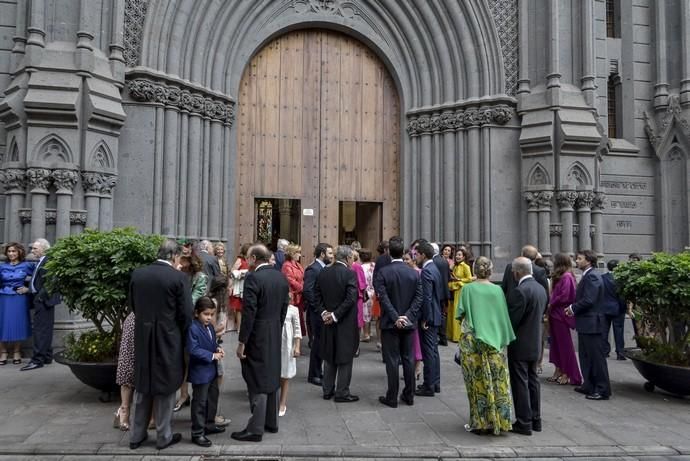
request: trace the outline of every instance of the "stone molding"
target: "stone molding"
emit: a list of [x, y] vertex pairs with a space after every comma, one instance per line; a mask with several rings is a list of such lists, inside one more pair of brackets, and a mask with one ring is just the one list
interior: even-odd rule
[[524, 192], [523, 196], [524, 198], [528, 203], [528, 210], [533, 211], [537, 211], [537, 210], [539, 206], [539, 193], [537, 192], [527, 191], [529, 192]]
[[591, 209], [595, 198], [594, 192], [590, 191], [582, 191], [577, 193], [577, 198], [576, 205], [579, 210]]
[[25, 169], [9, 168], [8, 169], [0, 170], [0, 178], [6, 189], [5, 193], [16, 192], [24, 193], [27, 183], [26, 173]]
[[46, 192], [47, 194], [51, 179], [51, 170], [44, 168], [30, 168], [26, 171], [26, 175], [28, 183], [32, 192]]
[[110, 173], [87, 171], [82, 171], [81, 174], [82, 182], [82, 186], [86, 194], [91, 195], [99, 195], [110, 196], [117, 183], [117, 175]]
[[354, 2], [343, 0], [292, 0], [289, 7], [293, 9], [299, 14], [311, 13], [320, 14], [331, 14], [343, 17], [344, 18], [351, 19], [358, 15], [362, 15], [361, 11]]
[[600, 211], [604, 209], [605, 196], [606, 195], [602, 192], [596, 191], [598, 192], [594, 192], [594, 196], [592, 204], [592, 209]]
[[590, 224], [589, 229], [589, 233], [590, 237], [594, 237], [596, 233], [597, 229], [597, 226], [594, 224]]
[[407, 131], [410, 136], [430, 135], [445, 132], [453, 132], [472, 127], [480, 127], [489, 124], [493, 124], [504, 125], [512, 119], [514, 113], [514, 109], [506, 104], [499, 104], [492, 106], [488, 106], [477, 108], [458, 109], [454, 111], [447, 110], [441, 113], [437, 113], [437, 109], [428, 110], [429, 113], [417, 112], [408, 115]]
[[[70, 210], [69, 214], [70, 216], [70, 224], [75, 225], [86, 225], [86, 210]], [[18, 213], [21, 224], [27, 224], [32, 222], [32, 210], [29, 208], [19, 208]], [[47, 225], [53, 225], [57, 223], [57, 209], [45, 209], [45, 221]]]
[[559, 237], [562, 236], [563, 228], [562, 224], [558, 223], [553, 223], [549, 225], [550, 236], [557, 236]]
[[125, 64], [129, 67], [134, 67], [138, 65], [141, 52], [143, 31], [144, 31], [145, 18], [148, 6], [148, 0], [125, 0], [124, 21], [124, 48], [123, 53]]
[[644, 129], [653, 148], [659, 156], [664, 153], [657, 150], [664, 144], [664, 141], [672, 135], [674, 120], [678, 126], [678, 130], [688, 139], [690, 139], [690, 123], [681, 105], [679, 96], [673, 95], [668, 98], [668, 105], [665, 111], [658, 112], [654, 115], [650, 116], [647, 111], [643, 111]]
[[577, 192], [573, 191], [561, 191], [556, 194], [556, 199], [561, 210], [568, 209], [572, 210], [577, 200], [578, 196]]
[[177, 81], [173, 84], [154, 80], [150, 78], [135, 78], [127, 81], [126, 85], [132, 98], [137, 101], [158, 103], [222, 122], [228, 126], [232, 126], [235, 116], [234, 100], [226, 99], [221, 99], [219, 95], [204, 91], [199, 88]]
[[515, 95], [517, 89], [519, 72], [519, 25], [518, 0], [489, 0], [488, 4], [491, 11], [500, 43], [503, 59], [505, 79], [505, 88], [506, 94]]
[[57, 169], [53, 170], [51, 176], [58, 193], [67, 193], [71, 194], [78, 180], [79, 176], [77, 171], [68, 169]]
[[578, 237], [579, 235], [579, 224], [575, 223], [572, 227], [572, 233], [574, 237]]

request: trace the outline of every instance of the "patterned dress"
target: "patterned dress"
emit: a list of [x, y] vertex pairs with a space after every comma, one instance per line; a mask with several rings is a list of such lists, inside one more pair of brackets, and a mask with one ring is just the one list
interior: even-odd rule
[[130, 313], [126, 318], [123, 324], [121, 341], [119, 351], [116, 374], [116, 383], [121, 386], [125, 385], [133, 387], [135, 379], [134, 364], [135, 360], [134, 347], [135, 313]]

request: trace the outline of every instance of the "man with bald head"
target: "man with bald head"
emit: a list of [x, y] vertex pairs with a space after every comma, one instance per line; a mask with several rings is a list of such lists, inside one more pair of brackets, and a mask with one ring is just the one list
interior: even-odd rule
[[[512, 265], [508, 264], [505, 269], [504, 276], [502, 282], [502, 288], [508, 302], [517, 285], [516, 281], [513, 276]], [[534, 264], [531, 265], [533, 270], [532, 274], [534, 278], [544, 289], [548, 296], [549, 288], [546, 273], [544, 269]], [[528, 259], [533, 263], [539, 255], [538, 249], [532, 245], [525, 245], [521, 251], [521, 257], [524, 257]]]
[[288, 283], [284, 275], [269, 264], [270, 253], [264, 245], [258, 244], [250, 247], [247, 253], [247, 260], [250, 270], [245, 279], [243, 294], [243, 313], [236, 354], [241, 362], [242, 376], [246, 382], [252, 414], [245, 429], [231, 434], [232, 439], [243, 441], [260, 442], [265, 431], [274, 433], [278, 431], [278, 391], [280, 384], [282, 327], [286, 316], [288, 304]]
[[535, 279], [532, 274], [534, 265], [531, 260], [526, 257], [517, 257], [511, 264], [513, 277], [517, 285], [508, 303], [508, 308], [511, 322], [516, 338], [508, 347], [508, 356], [511, 386], [515, 410], [516, 421], [513, 425], [512, 431], [524, 435], [531, 435], [533, 431], [541, 431], [540, 400], [540, 387], [537, 375], [537, 363], [541, 352], [542, 320], [548, 301], [546, 292]]

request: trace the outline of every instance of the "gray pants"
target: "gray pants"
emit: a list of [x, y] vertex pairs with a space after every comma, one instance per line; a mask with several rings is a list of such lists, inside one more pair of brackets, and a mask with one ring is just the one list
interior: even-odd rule
[[[324, 394], [329, 394], [334, 393], [335, 397], [345, 397], [350, 395], [350, 391], [349, 386], [351, 381], [353, 361], [343, 364], [337, 365], [324, 361], [324, 367], [323, 390]], [[336, 383], [336, 376], [337, 378], [337, 386]]]
[[263, 435], [266, 426], [277, 431], [278, 427], [278, 391], [270, 393], [249, 394], [249, 399], [252, 415], [249, 420], [246, 429], [249, 433]]
[[133, 400], [134, 406], [131, 419], [130, 439], [130, 443], [140, 443], [147, 437], [147, 428], [153, 411], [156, 426], [157, 436], [156, 446], [163, 446], [169, 443], [172, 438], [172, 429], [171, 425], [176, 396], [174, 392], [168, 395], [156, 395], [142, 394], [135, 391]]

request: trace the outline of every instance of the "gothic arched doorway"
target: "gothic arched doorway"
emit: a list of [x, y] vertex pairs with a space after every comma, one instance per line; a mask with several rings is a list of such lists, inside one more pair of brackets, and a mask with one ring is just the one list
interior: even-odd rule
[[320, 240], [335, 244], [357, 239], [366, 247], [373, 248], [379, 239], [399, 233], [399, 161], [400, 119], [399, 98], [394, 84], [383, 63], [363, 44], [343, 34], [322, 30], [299, 30], [274, 39], [258, 52], [247, 66], [242, 77], [238, 100], [238, 152], [236, 187], [239, 197], [237, 215], [238, 243], [260, 240], [273, 244], [278, 237], [300, 242], [308, 259], [312, 249]]

